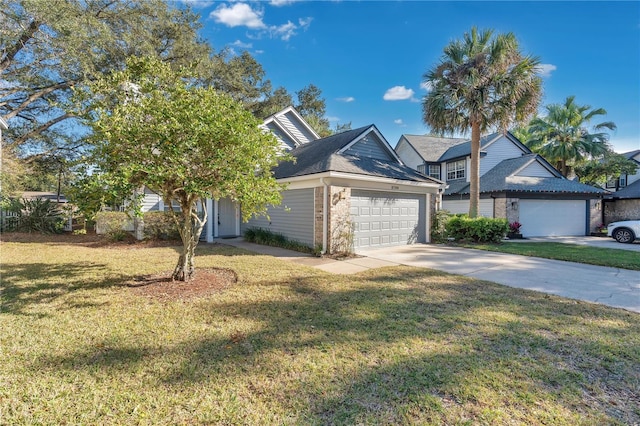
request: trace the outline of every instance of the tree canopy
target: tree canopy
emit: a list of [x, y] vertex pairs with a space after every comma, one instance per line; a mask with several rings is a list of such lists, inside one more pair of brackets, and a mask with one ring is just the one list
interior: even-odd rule
[[119, 71], [99, 79], [91, 85], [91, 96], [98, 94], [89, 122], [94, 130], [95, 161], [102, 171], [117, 181], [129, 183], [130, 189], [146, 186], [162, 196], [169, 207], [173, 199], [180, 206], [179, 210], [170, 210], [180, 230], [183, 246], [183, 250], [173, 275], [175, 280], [189, 280], [194, 274], [194, 251], [206, 219], [205, 199], [228, 197], [242, 204], [243, 219], [247, 219], [253, 214], [265, 213], [268, 205], [280, 203], [282, 186], [277, 184], [271, 170], [281, 158], [276, 137], [259, 129], [260, 121], [244, 108], [243, 104], [210, 87], [193, 84], [192, 73], [184, 70], [177, 72], [157, 58], [129, 58], [125, 71]]
[[606, 115], [606, 110], [602, 108], [592, 109], [590, 105], [578, 105], [575, 101], [575, 96], [568, 96], [563, 104], [550, 104], [545, 106], [546, 114], [534, 118], [529, 124], [527, 131], [527, 138], [523, 141], [531, 150], [540, 154], [556, 166], [564, 176], [568, 176], [574, 167], [585, 161], [592, 160], [600, 160], [612, 152], [608, 143], [609, 135], [605, 130], [615, 130], [616, 126], [613, 122], [607, 121], [596, 124], [592, 128], [595, 133], [590, 133], [588, 126], [595, 117]]
[[498, 129], [505, 131], [514, 123], [523, 122], [535, 113], [541, 94], [541, 80], [538, 75], [539, 59], [521, 53], [516, 37], [511, 33], [494, 35], [493, 30], [480, 31], [474, 27], [459, 40], [454, 40], [444, 48], [443, 55], [438, 64], [424, 73], [424, 79], [432, 89], [423, 99], [423, 120], [436, 134], [465, 134], [471, 131], [470, 204], [469, 216], [474, 217], [478, 215], [479, 195], [479, 156], [481, 134], [489, 130]]

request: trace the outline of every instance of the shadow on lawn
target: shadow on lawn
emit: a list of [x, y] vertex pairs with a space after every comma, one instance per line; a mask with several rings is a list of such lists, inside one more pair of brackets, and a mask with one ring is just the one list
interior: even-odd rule
[[[500, 413], [497, 422], [513, 419], [527, 424], [533, 418], [542, 423], [563, 420], [553, 417], [565, 413], [603, 413], [618, 421], [632, 423], [640, 421], [638, 393], [640, 354], [624, 337], [640, 334], [637, 316], [632, 313], [435, 272], [402, 267], [341, 278], [346, 288], [328, 288], [326, 276], [300, 276], [281, 281], [252, 283], [255, 287], [277, 286], [290, 288], [290, 297], [256, 302], [218, 303], [215, 299], [203, 301], [196, 309], [202, 323], [217, 324], [239, 318], [262, 324], [260, 329], [252, 333], [213, 334], [169, 348], [104, 345], [80, 350], [71, 355], [41, 359], [34, 368], [57, 368], [100, 367], [108, 370], [152, 363], [169, 353], [184, 359], [158, 378], [169, 385], [204, 385], [214, 377], [228, 377], [257, 399], [267, 395], [292, 406], [307, 406], [306, 418], [323, 424], [406, 423], [415, 418], [447, 423], [446, 411], [459, 410], [463, 417], [476, 410], [493, 409]], [[252, 383], [251, 374], [278, 375], [293, 371], [301, 379], [296, 383], [273, 381]], [[419, 350], [401, 352], [402, 343], [420, 341]], [[327, 363], [326, 370], [305, 370], [316, 363]], [[501, 398], [508, 393], [506, 405]]]
[[[123, 285], [124, 275], [116, 274], [104, 264], [80, 261], [51, 264], [45, 263], [2, 263], [2, 291], [0, 295], [0, 313], [5, 312], [16, 314], [28, 314], [26, 308], [32, 305], [51, 302], [61, 297], [80, 290], [88, 290]], [[84, 301], [71, 303], [70, 307], [76, 307], [98, 306], [93, 301]]]

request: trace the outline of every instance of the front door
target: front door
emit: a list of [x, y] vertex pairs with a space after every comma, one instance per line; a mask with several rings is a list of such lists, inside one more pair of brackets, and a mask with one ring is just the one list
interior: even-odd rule
[[217, 216], [218, 232], [218, 237], [238, 236], [237, 226], [238, 220], [238, 212], [236, 204], [229, 198], [221, 198], [218, 202]]

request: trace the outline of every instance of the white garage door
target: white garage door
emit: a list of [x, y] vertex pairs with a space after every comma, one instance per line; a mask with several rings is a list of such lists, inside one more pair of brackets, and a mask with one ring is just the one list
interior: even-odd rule
[[[450, 212], [454, 214], [458, 214], [462, 213], [467, 214], [469, 211], [469, 200], [443, 200], [442, 206], [444, 210], [448, 210]], [[494, 215], [494, 199], [480, 199], [479, 206], [479, 216], [487, 217], [492, 218]]]
[[424, 232], [418, 228], [424, 221], [420, 221], [421, 208], [426, 204], [420, 201], [425, 199], [425, 195], [392, 193], [357, 190], [352, 190], [351, 197], [351, 215], [354, 226], [354, 249], [411, 244], [417, 242], [424, 242]]
[[521, 231], [524, 237], [549, 236], [582, 236], [586, 234], [586, 200], [521, 200], [519, 204], [519, 222], [522, 224]]

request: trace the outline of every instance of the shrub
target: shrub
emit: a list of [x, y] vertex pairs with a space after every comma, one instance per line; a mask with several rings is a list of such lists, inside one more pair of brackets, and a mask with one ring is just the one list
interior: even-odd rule
[[149, 212], [145, 212], [143, 216], [144, 226], [144, 239], [169, 240], [176, 240], [180, 239], [180, 234], [177, 226], [170, 213], [159, 211], [153, 211]]
[[446, 225], [446, 229], [448, 236], [458, 240], [462, 240], [476, 242], [492, 242], [496, 243], [501, 241], [505, 236], [509, 230], [508, 221], [505, 219], [497, 219], [480, 217], [472, 219], [465, 216], [455, 216], [448, 221]]
[[509, 232], [514, 233], [519, 233], [522, 225], [520, 222], [516, 221], [509, 223]]
[[434, 243], [441, 243], [447, 241], [446, 223], [453, 217], [449, 211], [445, 210], [440, 210], [436, 212], [433, 218], [431, 230], [431, 241]]
[[64, 230], [65, 219], [57, 204], [48, 199], [37, 198], [32, 200], [25, 199], [21, 200], [14, 200], [11, 204], [8, 210], [13, 212], [16, 216], [8, 217], [6, 221], [6, 230], [21, 232], [38, 232], [47, 234], [60, 233]]
[[316, 253], [311, 247], [299, 242], [287, 239], [284, 235], [260, 228], [248, 228], [244, 233], [244, 237], [245, 241], [265, 245], [273, 246], [308, 253]]
[[131, 221], [130, 217], [124, 212], [98, 212], [95, 217], [97, 233], [106, 235], [111, 241], [121, 241], [126, 239], [130, 234], [126, 229]]

